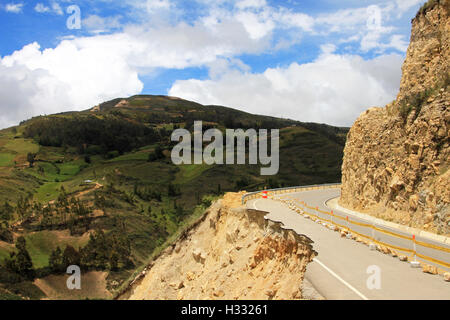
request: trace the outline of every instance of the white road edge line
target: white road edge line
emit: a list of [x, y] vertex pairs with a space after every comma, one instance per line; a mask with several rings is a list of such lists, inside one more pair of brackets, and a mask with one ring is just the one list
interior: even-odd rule
[[320, 265], [333, 276], [346, 286], [364, 300], [369, 300], [368, 298], [344, 280], [329, 268], [316, 258], [315, 258], [312, 260], [316, 262]]
[[259, 199], [253, 202], [253, 206], [255, 210], [258, 210], [256, 206], [256, 203], [260, 201], [262, 199]]
[[[333, 276], [347, 287], [356, 294], [364, 300], [369, 300], [368, 298], [352, 286], [338, 275], [329, 268], [324, 264], [316, 258], [315, 258], [312, 260], [316, 262], [321, 266]], [[258, 210], [256, 206], [256, 203], [262, 199], [259, 199], [252, 203], [255, 210]]]

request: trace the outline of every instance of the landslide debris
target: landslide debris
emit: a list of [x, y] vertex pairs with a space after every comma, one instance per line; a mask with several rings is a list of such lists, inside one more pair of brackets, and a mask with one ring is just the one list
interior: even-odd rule
[[188, 231], [173, 245], [142, 272], [141, 278], [130, 290], [129, 299], [192, 299], [196, 300], [209, 299], [223, 299], [227, 300], [238, 299], [302, 299], [302, 284], [307, 265], [316, 254], [312, 248], [312, 241], [305, 236], [283, 228], [282, 224], [268, 220], [264, 217], [266, 212], [248, 209], [241, 206], [242, 193], [227, 193], [224, 198], [212, 204], [198, 224]]

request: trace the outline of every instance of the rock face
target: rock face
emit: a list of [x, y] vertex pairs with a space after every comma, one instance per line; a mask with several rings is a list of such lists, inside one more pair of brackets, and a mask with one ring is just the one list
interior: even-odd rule
[[301, 288], [306, 267], [315, 255], [311, 245], [312, 241], [305, 236], [299, 235], [292, 231], [283, 229], [281, 224], [264, 219], [265, 212], [245, 209], [239, 205], [242, 194], [227, 194], [224, 198], [211, 206], [201, 222], [188, 232], [176, 243], [165, 251], [146, 271], [141, 281], [132, 288], [130, 299], [192, 299], [196, 300], [207, 299], [299, 299], [303, 297]]
[[450, 234], [450, 180], [449, 163], [450, 149], [449, 142], [450, 111], [449, 72], [450, 39], [449, 0], [434, 0], [426, 3], [413, 20], [411, 41], [403, 68], [400, 91], [396, 100], [384, 108], [372, 108], [363, 113], [351, 128], [345, 149], [342, 170], [342, 193], [340, 202], [342, 206], [368, 213], [385, 219], [442, 234]]

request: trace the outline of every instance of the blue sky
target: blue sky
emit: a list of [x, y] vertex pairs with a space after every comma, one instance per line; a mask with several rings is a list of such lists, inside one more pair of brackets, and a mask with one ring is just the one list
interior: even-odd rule
[[346, 126], [350, 126], [361, 112], [372, 106], [382, 106], [395, 98], [399, 85], [402, 64], [409, 41], [411, 20], [424, 0], [400, 0], [388, 1], [366, 0], [284, 0], [202, 0], [188, 1], [166, 0], [37, 0], [0, 0], [0, 27], [2, 31], [0, 42], [0, 127], [7, 127], [32, 116], [71, 110], [83, 110], [109, 99], [143, 93], [150, 94], [172, 95], [206, 104], [220, 104], [254, 113]]

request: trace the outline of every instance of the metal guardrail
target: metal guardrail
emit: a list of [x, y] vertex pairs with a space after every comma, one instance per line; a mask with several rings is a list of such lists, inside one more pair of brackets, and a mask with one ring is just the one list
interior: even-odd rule
[[[377, 227], [373, 224], [367, 224], [355, 221], [346, 217], [342, 217], [333, 213], [333, 211], [329, 212], [321, 210], [317, 207], [310, 207], [305, 202], [296, 200], [295, 202], [303, 207], [301, 210], [302, 213], [313, 217], [318, 220], [325, 221], [335, 226], [353, 233], [361, 237], [368, 239], [374, 243], [397, 250], [410, 253], [412, 255], [407, 259], [410, 261], [415, 260], [416, 256], [428, 261], [445, 267], [450, 269], [450, 263], [446, 262], [421, 254], [416, 251], [416, 244], [420, 246], [426, 247], [443, 252], [449, 253], [450, 249], [416, 240], [414, 236], [406, 236]], [[349, 224], [357, 225], [361, 227], [364, 227], [396, 237], [412, 241], [414, 249], [405, 248], [377, 241], [374, 237], [359, 233], [349, 227]], [[339, 183], [332, 184], [312, 185], [281, 188], [264, 190], [273, 195], [298, 192], [312, 190], [317, 190], [331, 188], [338, 188], [342, 185]], [[249, 200], [257, 198], [262, 195], [263, 191], [258, 191], [245, 194], [242, 198], [242, 203], [244, 204]], [[336, 222], [335, 218], [345, 221], [347, 225], [342, 225]], [[331, 217], [331, 220], [321, 216], [318, 216], [321, 214]], [[316, 211], [319, 215], [307, 211], [306, 209]], [[444, 272], [446, 271], [439, 268], [438, 268], [439, 271]]]
[[246, 194], [242, 196], [242, 204], [245, 204], [246, 202], [247, 201], [255, 198], [255, 196], [259, 195], [264, 191], [271, 192], [269, 193], [276, 194], [289, 193], [293, 192], [297, 192], [297, 190], [305, 191], [309, 190], [322, 189], [326, 188], [335, 187], [337, 188], [341, 186], [341, 183], [329, 183], [331, 184], [312, 185], [302, 186], [298, 186], [279, 188], [263, 190], [254, 192], [246, 193]]
[[[407, 236], [390, 231], [377, 227], [373, 224], [367, 224], [358, 222], [351, 219], [347, 216], [345, 218], [335, 214], [331, 210], [331, 212], [324, 211], [314, 207], [309, 206], [303, 201], [293, 200], [304, 208], [300, 208], [302, 214], [306, 214], [320, 220], [325, 221], [333, 225], [364, 238], [368, 239], [374, 243], [400, 251], [411, 253], [411, 255], [408, 260], [412, 261], [416, 256], [447, 268], [450, 268], [450, 263], [418, 253], [416, 249], [416, 244], [420, 246], [425, 247], [447, 253], [450, 253], [450, 249], [448, 248], [423, 242], [417, 240], [414, 235]], [[370, 229], [387, 234], [390, 236], [400, 238], [411, 241], [413, 249], [397, 246], [379, 241], [372, 236], [360, 233], [349, 227], [350, 224]], [[308, 209], [331, 217], [331, 220], [307, 211], [306, 209]], [[335, 218], [346, 221], [347, 225], [342, 225], [336, 222], [333, 218]], [[442, 273], [447, 271], [440, 269]]]

